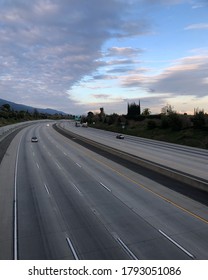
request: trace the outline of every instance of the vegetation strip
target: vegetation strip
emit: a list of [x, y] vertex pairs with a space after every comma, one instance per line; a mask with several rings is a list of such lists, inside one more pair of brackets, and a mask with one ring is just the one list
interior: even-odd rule
[[194, 110], [194, 114], [192, 115], [177, 113], [171, 105], [167, 105], [161, 109], [161, 114], [152, 114], [148, 108], [141, 110], [140, 101], [138, 106], [136, 103], [128, 104], [127, 113], [126, 115], [119, 115], [115, 113], [109, 115], [104, 113], [104, 108], [100, 108], [100, 113], [88, 112], [87, 116], [82, 116], [80, 120], [83, 123], [87, 123], [91, 127], [115, 132], [130, 135], [173, 143], [206, 149], [208, 149], [208, 114], [198, 108]]

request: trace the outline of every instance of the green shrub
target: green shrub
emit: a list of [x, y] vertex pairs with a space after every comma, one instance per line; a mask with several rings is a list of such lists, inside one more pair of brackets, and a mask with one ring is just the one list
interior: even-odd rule
[[157, 127], [155, 126], [157, 126], [155, 121], [153, 120], [148, 120], [147, 125], [147, 129], [153, 129]]

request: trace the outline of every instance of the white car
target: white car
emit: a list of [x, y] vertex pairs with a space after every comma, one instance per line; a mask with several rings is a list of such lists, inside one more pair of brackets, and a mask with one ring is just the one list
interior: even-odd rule
[[115, 137], [118, 139], [124, 139], [124, 135], [120, 134], [119, 134]]
[[31, 142], [38, 142], [38, 138], [34, 136], [34, 137], [31, 138]]

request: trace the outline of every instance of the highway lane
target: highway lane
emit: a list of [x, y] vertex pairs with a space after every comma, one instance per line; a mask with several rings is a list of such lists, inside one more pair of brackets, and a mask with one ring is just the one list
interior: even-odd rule
[[[18, 254], [20, 259], [74, 259], [78, 258], [97, 259], [128, 259], [128, 256], [122, 249], [101, 223], [97, 221], [96, 217], [91, 209], [85, 205], [85, 201], [71, 182], [70, 178], [62, 172], [59, 162], [45, 148], [42, 143], [44, 138], [41, 138], [36, 128], [34, 132], [24, 135], [21, 142], [18, 162], [19, 162], [17, 179], [18, 191]], [[37, 135], [40, 140], [40, 143], [31, 143], [30, 139], [33, 134]]]
[[[70, 166], [70, 175], [69, 179], [72, 183], [76, 192], [82, 197], [92, 211], [99, 219], [102, 225], [103, 223], [113, 237], [118, 240], [125, 240], [125, 244], [133, 244], [145, 240], [151, 240], [146, 243], [152, 243], [151, 247], [153, 252], [156, 252], [154, 258], [169, 258], [169, 251], [167, 248], [171, 247], [172, 254], [171, 258], [181, 258], [181, 254], [186, 258], [183, 252], [179, 253], [177, 248], [165, 240], [158, 231], [137, 215], [125, 204], [111, 193], [107, 187], [101, 182], [96, 180], [92, 174], [92, 169], [90, 173], [83, 170], [81, 158], [79, 154], [79, 162], [71, 160], [71, 153], [70, 157], [67, 155], [67, 150], [73, 150], [74, 153], [74, 145], [73, 149], [68, 145], [67, 149], [63, 151], [61, 146], [58, 146], [60, 141], [54, 143], [54, 138], [51, 138], [53, 142], [52, 143], [45, 141], [44, 148], [48, 150], [51, 148], [49, 152], [49, 161], [52, 154], [53, 154], [54, 166], [57, 166], [67, 179], [68, 170], [68, 166]], [[161, 243], [167, 243], [166, 247], [167, 251], [158, 252]], [[145, 255], [146, 249], [145, 245], [142, 251], [138, 250], [137, 255], [143, 256], [141, 252]], [[79, 248], [79, 241], [75, 243], [77, 248]], [[136, 246], [130, 251], [137, 251]], [[57, 157], [55, 152], [56, 148], [57, 149], [58, 149]], [[60, 152], [61, 151], [62, 155], [60, 158]], [[79, 150], [76, 147], [78, 153]], [[153, 256], [152, 252], [151, 259]], [[131, 228], [130, 233], [129, 228]], [[120, 237], [120, 232], [122, 233]]]
[[[207, 246], [204, 247], [204, 241], [206, 245], [207, 223], [208, 212], [206, 206], [182, 195], [159, 184], [152, 180], [131, 171], [94, 153], [90, 152], [84, 148], [74, 144], [75, 145], [74, 149], [70, 151], [70, 157], [81, 166], [99, 182], [110, 191], [115, 196], [128, 206], [131, 210], [135, 212], [149, 223], [158, 229], [162, 228], [165, 229], [168, 234], [173, 235], [179, 241], [183, 240], [187, 247], [192, 249], [197, 258], [207, 258]], [[58, 144], [60, 142], [59, 137], [54, 131], [53, 134], [53, 140], [56, 146], [65, 154], [67, 154], [67, 146], [63, 151], [63, 143], [60, 148]], [[77, 156], [75, 149], [84, 152], [83, 156]], [[197, 234], [201, 235], [201, 239], [196, 242]], [[193, 218], [195, 226], [192, 224]], [[186, 237], [190, 235], [190, 239]], [[174, 206], [172, 208], [170, 204]]]
[[93, 140], [112, 147], [148, 160], [183, 172], [199, 178], [203, 179], [207, 181], [208, 179], [207, 175], [208, 171], [208, 152], [207, 150], [195, 148], [179, 145], [158, 141], [131, 136], [126, 135], [124, 140], [115, 139], [116, 133], [90, 128], [75, 127], [74, 122], [72, 121], [66, 121], [61, 123], [62, 127], [76, 133]]
[[[18, 215], [18, 258], [23, 259], [125, 259], [131, 258], [148, 259], [208, 259], [207, 246], [208, 227], [206, 218], [208, 213], [207, 207], [165, 188], [151, 180], [133, 172], [96, 154], [65, 138], [44, 123], [26, 129], [22, 131], [16, 141], [20, 141], [17, 165]], [[31, 143], [30, 139], [34, 134], [39, 138], [39, 143]], [[158, 196], [156, 192], [150, 191], [153, 187], [162, 195]], [[180, 207], [181, 204], [189, 208], [188, 212]], [[164, 193], [168, 199], [164, 199]], [[198, 208], [198, 213], [194, 212]]]

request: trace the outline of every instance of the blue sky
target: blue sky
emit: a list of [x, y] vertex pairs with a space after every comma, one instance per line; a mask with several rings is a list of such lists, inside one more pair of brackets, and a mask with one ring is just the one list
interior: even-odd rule
[[96, 112], [102, 106], [107, 114], [115, 113], [122, 114], [126, 113], [128, 103], [141, 101], [142, 109], [149, 108], [152, 113], [160, 113], [162, 107], [169, 103], [178, 113], [193, 113], [195, 108], [203, 109], [208, 113], [208, 0], [66, 0], [35, 0], [31, 1], [23, 0], [0, 0], [0, 98], [37, 107], [49, 107], [73, 114], [85, 114], [90, 111]]

